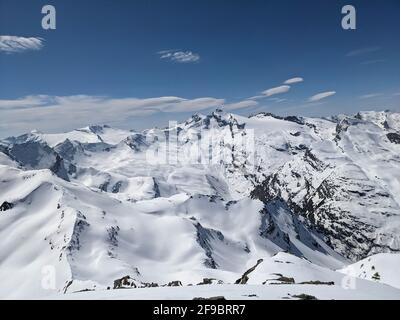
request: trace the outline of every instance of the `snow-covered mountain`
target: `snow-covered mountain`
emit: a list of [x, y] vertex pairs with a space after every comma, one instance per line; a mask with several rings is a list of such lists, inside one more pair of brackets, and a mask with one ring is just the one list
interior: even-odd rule
[[[399, 278], [394, 271], [399, 268], [400, 236], [400, 114], [388, 112], [363, 112], [353, 116], [340, 116], [323, 119], [278, 116], [262, 113], [247, 118], [218, 110], [209, 115], [194, 115], [185, 122], [139, 132], [114, 129], [108, 126], [93, 126], [60, 134], [29, 133], [19, 137], [11, 137], [0, 141], [0, 234], [2, 241], [0, 253], [0, 298], [75, 298], [121, 298], [121, 293], [110, 289], [145, 287], [145, 294], [128, 291], [127, 298], [175, 297], [192, 298], [199, 294], [221, 293], [233, 298], [252, 289], [259, 298], [368, 298], [400, 299]], [[377, 259], [382, 274], [379, 278], [369, 270], [354, 271], [362, 259]], [[269, 285], [276, 289], [272, 294], [264, 295], [262, 288]], [[152, 288], [161, 285], [171, 286], [184, 285], [180, 292], [175, 288]]]

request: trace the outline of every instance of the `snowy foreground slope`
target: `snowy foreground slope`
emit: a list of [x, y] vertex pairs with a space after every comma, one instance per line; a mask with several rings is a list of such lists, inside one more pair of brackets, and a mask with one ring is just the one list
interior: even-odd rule
[[385, 112], [367, 112], [352, 116], [341, 116], [324, 119], [289, 117], [283, 118], [268, 114], [258, 114], [247, 118], [217, 111], [209, 115], [195, 115], [186, 122], [139, 132], [114, 129], [107, 126], [93, 126], [61, 134], [46, 134], [34, 132], [0, 141], [0, 298], [100, 299], [171, 299], [222, 296], [228, 299], [300, 299], [305, 298], [332, 299], [400, 299], [400, 229], [400, 114]]

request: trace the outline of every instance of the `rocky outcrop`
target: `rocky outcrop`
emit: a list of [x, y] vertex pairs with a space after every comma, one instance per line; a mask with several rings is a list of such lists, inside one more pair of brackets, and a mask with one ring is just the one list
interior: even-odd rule
[[132, 288], [137, 288], [137, 280], [133, 279], [132, 279], [129, 275], [122, 278], [115, 280], [114, 283], [113, 289]]
[[314, 296], [306, 294], [300, 294], [298, 295], [294, 295], [291, 297], [301, 300], [319, 300]]
[[171, 282], [170, 282], [166, 285], [169, 287], [179, 287], [183, 286], [181, 281], [173, 281]]
[[206, 298], [200, 297], [196, 297], [192, 299], [194, 300], [201, 301], [205, 300], [216, 301], [223, 301], [227, 299], [223, 296], [215, 296], [213, 297]]
[[12, 209], [14, 206], [15, 205], [6, 201], [0, 206], [0, 211], [6, 211]]
[[196, 285], [207, 285], [218, 284], [222, 284], [225, 283], [221, 280], [214, 279], [210, 278], [205, 278], [201, 281], [203, 282], [201, 282]]
[[[131, 276], [128, 275], [114, 281], [113, 289], [125, 289], [146, 288], [152, 288], [160, 286], [156, 283], [150, 282], [143, 282], [131, 277]], [[136, 274], [139, 274], [138, 270]]]
[[249, 274], [253, 272], [258, 266], [259, 265], [263, 262], [263, 259], [259, 259], [256, 264], [256, 265], [246, 271], [242, 276], [242, 277], [235, 281], [235, 284], [246, 284], [248, 282], [249, 278]]
[[283, 274], [276, 274], [274, 275], [278, 277], [275, 279], [269, 279], [264, 282], [263, 281], [263, 285], [267, 284], [271, 285], [286, 284], [295, 284], [295, 279], [291, 277], [287, 277], [282, 275]]
[[400, 134], [396, 133], [389, 133], [388, 132], [387, 137], [391, 143], [400, 144]]
[[194, 225], [196, 229], [197, 233], [197, 241], [198, 243], [204, 251], [207, 258], [204, 262], [205, 265], [210, 268], [215, 269], [219, 266], [218, 265], [215, 261], [213, 255], [213, 249], [211, 243], [214, 240], [223, 241], [224, 237], [222, 233], [218, 231], [210, 229], [204, 228], [200, 223], [196, 222]]

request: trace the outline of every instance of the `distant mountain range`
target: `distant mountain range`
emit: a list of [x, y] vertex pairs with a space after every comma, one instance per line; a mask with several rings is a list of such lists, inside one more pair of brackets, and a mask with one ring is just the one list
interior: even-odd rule
[[[400, 114], [388, 112], [361, 112], [353, 117], [343, 115], [327, 118], [281, 117], [266, 113], [243, 117], [218, 110], [209, 115], [196, 114], [186, 121], [163, 129], [154, 128], [140, 132], [120, 130], [105, 126], [94, 126], [58, 134], [34, 132], [0, 141], [0, 235], [3, 243], [0, 252], [0, 298], [165, 298], [170, 297], [191, 299], [200, 296], [223, 295], [228, 298], [300, 299], [305, 298], [330, 299], [400, 299], [400, 253]], [[46, 285], [43, 281], [52, 275], [55, 283]], [[171, 287], [168, 292], [157, 285]], [[263, 286], [274, 288], [266, 293]], [[117, 290], [126, 286], [133, 290]]]

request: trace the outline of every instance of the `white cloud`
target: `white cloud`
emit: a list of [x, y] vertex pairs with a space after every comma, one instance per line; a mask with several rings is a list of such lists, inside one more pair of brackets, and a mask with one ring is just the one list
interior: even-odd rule
[[254, 96], [247, 98], [247, 100], [257, 100], [266, 98], [266, 96], [264, 95], [258, 95]]
[[206, 98], [199, 98], [190, 100], [182, 99], [175, 101], [171, 103], [168, 103], [160, 107], [159, 105], [160, 111], [167, 112], [194, 112], [203, 110], [215, 107], [218, 107], [224, 104], [225, 100], [224, 99]]
[[258, 106], [258, 102], [257, 101], [249, 100], [244, 100], [236, 103], [228, 104], [224, 105], [224, 110], [230, 111], [233, 110], [241, 109], [251, 107]]
[[290, 90], [290, 86], [286, 85], [282, 85], [284, 86], [281, 86], [269, 89], [262, 92], [263, 95], [269, 97], [278, 94], [280, 94], [288, 92]]
[[304, 79], [300, 77], [294, 77], [296, 78], [292, 78], [285, 81], [284, 84], [292, 84], [299, 83], [304, 81]]
[[287, 99], [275, 98], [269, 98], [268, 100], [278, 103], [284, 102], [288, 100]]
[[360, 99], [369, 99], [381, 96], [383, 95], [380, 93], [370, 93], [372, 94], [368, 94], [360, 96]]
[[68, 96], [46, 96], [31, 96], [14, 100], [0, 100], [0, 135], [3, 136], [24, 133], [35, 129], [47, 132], [57, 132], [69, 130], [93, 124], [108, 124], [130, 128], [133, 120], [138, 122], [140, 117], [164, 113], [191, 113], [207, 109], [216, 108], [224, 104], [226, 100], [207, 97], [192, 99], [188, 99], [177, 97], [160, 97], [144, 99], [132, 98], [123, 98], [117, 99], [84, 95]]
[[38, 106], [43, 105], [43, 101], [45, 100], [47, 96], [43, 96], [37, 95], [39, 96], [28, 96], [23, 98], [12, 100], [0, 100], [0, 110], [3, 108], [14, 108], [12, 109], [21, 108], [25, 108]]
[[9, 36], [5, 35], [0, 37], [0, 52], [4, 52], [9, 54], [14, 53], [21, 52], [29, 50], [38, 50], [42, 49], [43, 45], [43, 38], [32, 37], [26, 38], [27, 37]]
[[337, 93], [334, 91], [331, 91], [327, 92], [323, 92], [315, 95], [309, 98], [309, 102], [316, 102], [331, 96], [335, 95]]
[[368, 48], [363, 48], [351, 51], [345, 55], [348, 57], [351, 57], [364, 55], [366, 54], [375, 52], [381, 50], [381, 48], [379, 47], [366, 47]]
[[166, 59], [174, 62], [183, 63], [191, 63], [198, 62], [200, 59], [200, 55], [191, 51], [170, 50], [165, 50], [167, 51], [161, 51], [157, 53], [160, 55], [160, 59]]

